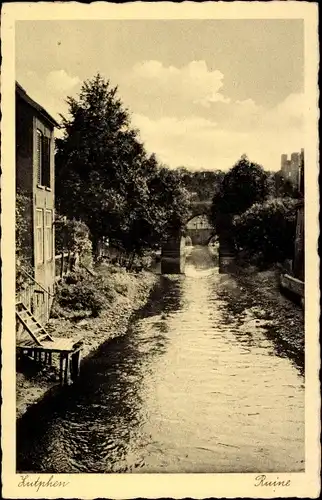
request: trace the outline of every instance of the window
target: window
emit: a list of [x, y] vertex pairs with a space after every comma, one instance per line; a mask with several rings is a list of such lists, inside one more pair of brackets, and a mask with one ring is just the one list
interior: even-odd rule
[[42, 169], [43, 177], [43, 181], [42, 185], [47, 186], [45, 187], [50, 187], [50, 140], [48, 137], [44, 137], [43, 144], [43, 164]]
[[36, 254], [35, 259], [37, 264], [43, 263], [44, 259], [44, 239], [43, 214], [43, 210], [41, 209], [37, 209], [36, 212]]
[[51, 142], [50, 138], [44, 136], [40, 130], [37, 130], [36, 154], [37, 174], [37, 181], [38, 185], [44, 186], [46, 187], [50, 187], [50, 150]]
[[45, 230], [46, 232], [46, 260], [49, 261], [53, 259], [53, 232], [52, 215], [52, 211], [50, 210], [46, 210]]
[[37, 183], [42, 186], [42, 159], [43, 139], [43, 135], [41, 131], [37, 130], [37, 144], [36, 149], [37, 175]]

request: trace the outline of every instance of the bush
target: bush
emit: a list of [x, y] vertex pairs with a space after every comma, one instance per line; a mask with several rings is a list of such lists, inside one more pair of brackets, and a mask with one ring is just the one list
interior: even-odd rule
[[124, 296], [126, 296], [128, 292], [128, 288], [127, 284], [123, 283], [116, 283], [115, 286], [115, 291], [120, 294]]
[[235, 244], [238, 250], [249, 258], [253, 262], [262, 266], [278, 262], [282, 262], [286, 259], [292, 259], [294, 251], [296, 213], [296, 200], [289, 198], [277, 198], [261, 203], [256, 203], [240, 216], [235, 216], [233, 220], [233, 233]]
[[89, 229], [84, 222], [77, 220], [70, 220], [65, 217], [59, 216], [57, 214], [55, 224], [55, 241], [56, 253], [60, 253], [63, 251], [70, 251], [79, 254], [81, 262], [88, 267], [91, 267], [93, 262], [92, 253], [92, 244], [90, 237]]
[[23, 268], [33, 276], [34, 271], [31, 265], [31, 240], [32, 236], [31, 213], [31, 209], [32, 203], [30, 198], [25, 193], [18, 191], [16, 194], [15, 217], [15, 226], [16, 246], [15, 250], [16, 256], [16, 291], [21, 290], [26, 284], [29, 281], [22, 269]]
[[63, 307], [76, 311], [83, 310], [90, 310], [93, 316], [98, 316], [105, 304], [105, 297], [90, 283], [79, 282], [74, 284], [62, 284], [59, 291], [59, 304]]
[[63, 282], [69, 285], [70, 284], [76, 284], [76, 283], [85, 281], [89, 279], [88, 273], [84, 270], [80, 269], [75, 272], [73, 272], [66, 276]]
[[115, 292], [111, 284], [107, 280], [102, 277], [92, 277], [80, 270], [79, 272], [70, 274], [62, 284], [58, 285], [56, 299], [59, 307], [65, 308], [74, 312], [81, 311], [90, 311], [92, 316], [97, 317], [108, 304], [112, 302], [115, 297]]

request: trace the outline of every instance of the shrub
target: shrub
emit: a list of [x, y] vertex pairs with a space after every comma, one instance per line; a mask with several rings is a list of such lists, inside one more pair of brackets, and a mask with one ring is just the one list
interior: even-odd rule
[[245, 212], [239, 216], [235, 216], [233, 220], [233, 231], [234, 239], [237, 249], [249, 257], [250, 260], [260, 265], [264, 265], [283, 261], [289, 258], [293, 258], [295, 235], [296, 209], [296, 200], [289, 198], [275, 198], [262, 203], [256, 203]]
[[58, 285], [56, 297], [57, 302], [60, 307], [65, 308], [74, 312], [81, 311], [90, 311], [92, 316], [98, 316], [103, 309], [110, 303], [112, 302], [115, 296], [115, 292], [107, 280], [102, 277], [92, 277], [81, 271], [68, 275], [62, 284]]
[[127, 284], [123, 283], [116, 283], [115, 286], [115, 291], [120, 294], [126, 296], [127, 292], [128, 292], [128, 288]]
[[79, 254], [81, 260], [87, 267], [91, 267], [93, 262], [92, 255], [92, 244], [88, 227], [84, 222], [77, 220], [70, 220], [65, 217], [57, 216], [55, 223], [55, 239], [56, 253], [59, 253], [63, 251], [70, 251]]
[[16, 246], [15, 250], [16, 256], [16, 291], [20, 290], [29, 281], [24, 273], [22, 269], [23, 268], [33, 276], [33, 269], [31, 265], [31, 240], [32, 236], [31, 223], [31, 209], [32, 203], [30, 198], [25, 193], [18, 191], [16, 194], [15, 217], [15, 226]]
[[85, 281], [87, 279], [88, 281], [88, 274], [85, 270], [81, 270], [81, 269], [74, 272], [73, 272], [66, 276], [64, 282], [67, 284], [76, 284], [76, 283]]
[[90, 310], [93, 316], [97, 316], [103, 308], [105, 304], [104, 296], [98, 292], [98, 291], [94, 285], [90, 283], [79, 282], [74, 284], [62, 284], [59, 291], [59, 304], [63, 307], [76, 311], [83, 310]]

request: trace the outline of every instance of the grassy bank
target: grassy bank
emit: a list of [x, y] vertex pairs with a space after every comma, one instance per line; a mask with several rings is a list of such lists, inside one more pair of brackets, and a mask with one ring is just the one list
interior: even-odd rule
[[[106, 297], [99, 297], [103, 309], [93, 317], [93, 309], [82, 308], [77, 303], [75, 309], [69, 308], [56, 301], [53, 307], [53, 316], [45, 328], [56, 337], [80, 337], [84, 341], [83, 358], [87, 356], [106, 340], [125, 334], [131, 314], [144, 305], [153, 287], [157, 280], [157, 276], [145, 271], [138, 273], [130, 273], [121, 268], [102, 264], [95, 269], [97, 276], [92, 278], [86, 290], [88, 297], [82, 298], [92, 304], [93, 300], [88, 299], [99, 290], [101, 294], [105, 292]], [[22, 416], [27, 411], [28, 407], [40, 400], [44, 394], [58, 383], [58, 374], [57, 365], [49, 368], [38, 365], [27, 359], [17, 363], [17, 380], [16, 387], [17, 417]], [[67, 304], [65, 291], [68, 287], [77, 291], [78, 283], [59, 288], [58, 297], [66, 299], [62, 302]]]

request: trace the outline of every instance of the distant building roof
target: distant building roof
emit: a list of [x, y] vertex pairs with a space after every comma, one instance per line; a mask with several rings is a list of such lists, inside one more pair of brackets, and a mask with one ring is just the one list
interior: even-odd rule
[[16, 94], [21, 98], [34, 109], [41, 115], [50, 123], [55, 127], [60, 128], [60, 126], [57, 122], [42, 106], [32, 99], [30, 97], [20, 84], [16, 81]]

